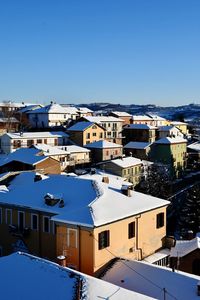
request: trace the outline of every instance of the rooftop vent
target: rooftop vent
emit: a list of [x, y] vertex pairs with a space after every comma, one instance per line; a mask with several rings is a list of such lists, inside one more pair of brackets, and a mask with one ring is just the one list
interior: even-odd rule
[[122, 193], [127, 196], [130, 197], [131, 195], [131, 193], [132, 185], [123, 184], [121, 188]]
[[60, 196], [53, 195], [49, 193], [48, 193], [44, 196], [45, 204], [49, 206], [53, 206], [57, 204], [59, 202], [63, 201], [63, 204], [61, 202], [61, 206], [62, 204], [63, 206], [60, 207], [63, 207], [64, 206], [64, 201]]
[[39, 174], [36, 173], [34, 178], [34, 182], [36, 182], [42, 180], [42, 176], [43, 175]]

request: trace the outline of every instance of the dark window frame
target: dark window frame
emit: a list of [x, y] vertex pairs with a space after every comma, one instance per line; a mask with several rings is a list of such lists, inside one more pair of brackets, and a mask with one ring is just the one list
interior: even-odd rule
[[156, 219], [156, 228], [162, 228], [164, 226], [165, 222], [165, 216], [164, 212], [160, 212], [162, 213], [157, 214]]
[[98, 249], [100, 250], [106, 248], [110, 246], [110, 232], [109, 230], [105, 230], [105, 231], [100, 232], [98, 236]]
[[128, 224], [128, 239], [134, 238], [135, 236], [135, 221], [134, 221]]

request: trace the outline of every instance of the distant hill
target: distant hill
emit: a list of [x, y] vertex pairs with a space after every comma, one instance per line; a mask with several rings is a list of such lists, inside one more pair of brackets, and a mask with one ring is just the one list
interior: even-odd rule
[[171, 120], [177, 120], [189, 122], [199, 122], [200, 120], [200, 105], [198, 104], [190, 104], [181, 106], [171, 107], [173, 106], [168, 107], [164, 107], [153, 105], [155, 104], [140, 105], [132, 104], [128, 105], [108, 103], [99, 103], [95, 102], [93, 103], [81, 104], [77, 106], [83, 107], [87, 107], [91, 109], [96, 112], [104, 113], [106, 114], [111, 112], [112, 111], [123, 111], [127, 112], [131, 114], [139, 114], [154, 113]]

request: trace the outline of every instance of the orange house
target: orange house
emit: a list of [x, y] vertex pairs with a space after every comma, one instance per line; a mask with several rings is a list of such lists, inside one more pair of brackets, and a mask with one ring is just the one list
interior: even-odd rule
[[122, 178], [111, 176], [107, 177], [97, 174], [82, 178], [59, 175], [41, 176], [36, 178], [34, 173], [30, 172], [18, 175], [10, 183], [9, 188], [1, 187], [0, 194], [0, 247], [2, 255], [6, 255], [18, 250], [32, 253], [41, 257], [46, 257], [53, 261], [62, 254], [65, 258], [65, 265], [89, 274], [97, 273], [103, 267], [115, 256], [136, 259], [140, 260], [163, 247], [163, 243], [166, 233], [166, 208], [169, 202], [164, 200], [130, 190], [130, 186], [125, 183]]

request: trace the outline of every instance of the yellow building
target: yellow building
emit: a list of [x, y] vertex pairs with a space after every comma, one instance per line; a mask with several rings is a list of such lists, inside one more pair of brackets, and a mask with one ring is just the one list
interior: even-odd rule
[[151, 154], [151, 158], [156, 162], [160, 162], [170, 167], [172, 173], [176, 175], [178, 177], [180, 176], [182, 171], [186, 168], [186, 164], [187, 142], [188, 141], [180, 137], [166, 137], [156, 141], [152, 146]]
[[182, 122], [173, 121], [172, 123], [171, 121], [171, 125], [172, 125], [178, 128], [182, 134], [183, 133], [185, 135], [189, 134], [188, 133], [188, 130], [187, 125], [189, 124]]
[[36, 180], [34, 173], [22, 173], [10, 182], [9, 189], [1, 186], [0, 199], [0, 243], [1, 255], [6, 255], [16, 251], [25, 251], [55, 261], [58, 255], [65, 256], [65, 264], [88, 274], [93, 274], [98, 271], [116, 255], [139, 260], [153, 253], [163, 247], [163, 243], [166, 233], [166, 208], [169, 202], [164, 200], [130, 190], [120, 177], [111, 176], [103, 183], [101, 174], [89, 175], [85, 178], [68, 177], [63, 175], [42, 176]]
[[69, 134], [70, 134], [70, 139], [75, 143], [80, 146], [84, 146], [84, 145], [104, 139], [104, 135], [105, 129], [101, 126], [100, 125], [93, 122], [89, 122], [81, 121], [83, 122], [78, 122], [69, 128], [67, 129]]
[[123, 157], [116, 159], [111, 160], [104, 163], [100, 165], [100, 168], [118, 176], [123, 177], [128, 181], [132, 183], [133, 183], [134, 186], [139, 182], [141, 177], [143, 174], [143, 161], [140, 159], [134, 157], [128, 156], [130, 157]]

